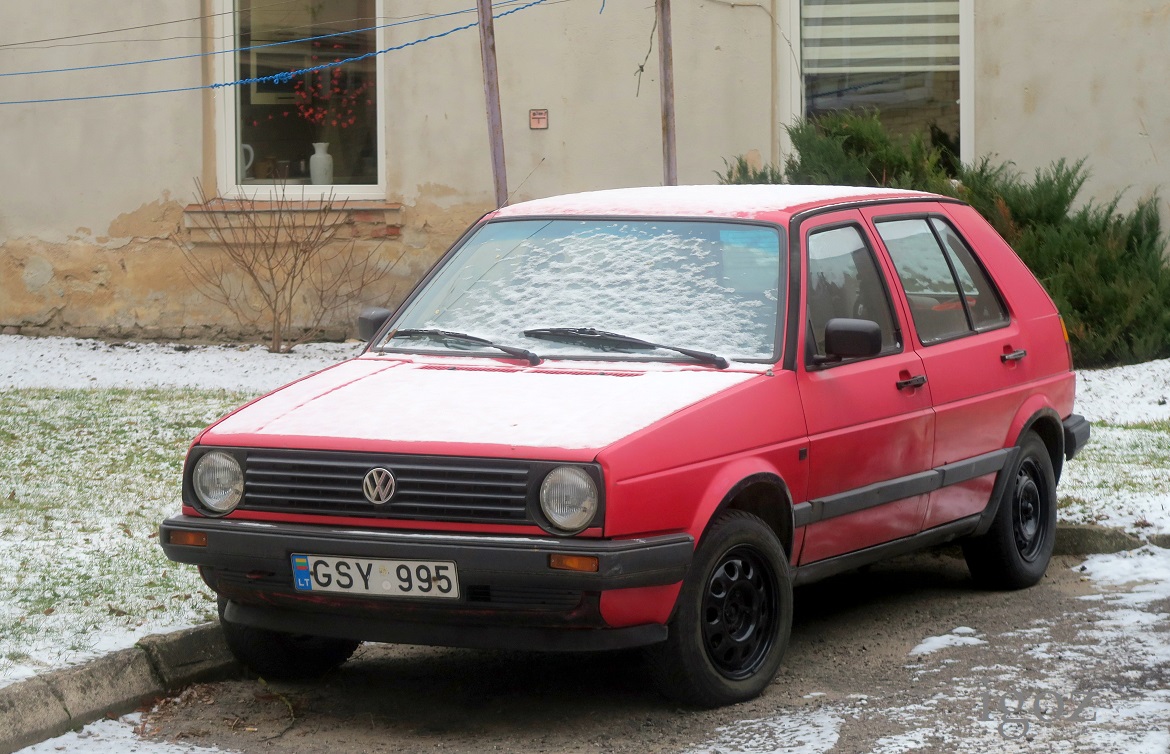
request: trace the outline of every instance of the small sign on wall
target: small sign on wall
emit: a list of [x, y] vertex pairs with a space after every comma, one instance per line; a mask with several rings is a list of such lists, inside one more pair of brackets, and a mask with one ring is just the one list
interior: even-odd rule
[[548, 129], [548, 109], [529, 109], [529, 119], [530, 129], [539, 130]]

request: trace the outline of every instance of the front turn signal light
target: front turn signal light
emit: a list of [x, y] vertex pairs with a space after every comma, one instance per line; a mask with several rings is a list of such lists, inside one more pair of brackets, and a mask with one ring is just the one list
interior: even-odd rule
[[206, 547], [207, 543], [207, 536], [205, 532], [185, 531], [178, 530], [169, 532], [168, 537], [169, 544], [178, 545], [200, 547]]
[[599, 571], [599, 559], [595, 556], [570, 555], [566, 554], [551, 554], [549, 557], [549, 567], [552, 569], [594, 573]]

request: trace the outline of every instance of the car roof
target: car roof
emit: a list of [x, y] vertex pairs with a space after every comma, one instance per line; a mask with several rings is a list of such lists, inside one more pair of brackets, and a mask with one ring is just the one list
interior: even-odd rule
[[586, 216], [726, 217], [743, 218], [778, 219], [776, 215], [788, 216], [805, 209], [858, 201], [873, 200], [938, 198], [932, 194], [904, 190], [862, 187], [782, 184], [778, 185], [702, 185], [613, 189], [547, 197], [503, 207], [494, 216], [500, 218], [559, 215]]

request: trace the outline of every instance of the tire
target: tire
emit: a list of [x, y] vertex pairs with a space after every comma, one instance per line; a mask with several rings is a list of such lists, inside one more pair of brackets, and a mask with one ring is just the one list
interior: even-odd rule
[[787, 647], [792, 621], [792, 581], [786, 555], [774, 532], [759, 518], [743, 511], [729, 511], [719, 516], [701, 541], [681, 590], [666, 642], [646, 649], [650, 673], [661, 693], [672, 700], [695, 707], [711, 708], [749, 700], [759, 695], [775, 676]]
[[1020, 451], [1013, 466], [1003, 472], [1010, 475], [1001, 497], [996, 515], [988, 533], [963, 542], [964, 556], [974, 580], [981, 586], [993, 589], [1020, 589], [1034, 585], [1044, 576], [1051, 558], [1055, 539], [1057, 506], [1056, 483], [1051, 458], [1047, 448], [1037, 434], [1029, 431], [1020, 439]]
[[306, 635], [297, 635], [229, 622], [223, 618], [226, 601], [221, 598], [219, 602], [220, 622], [227, 646], [237, 660], [265, 679], [278, 680], [303, 680], [317, 678], [338, 667], [349, 659], [361, 642]]

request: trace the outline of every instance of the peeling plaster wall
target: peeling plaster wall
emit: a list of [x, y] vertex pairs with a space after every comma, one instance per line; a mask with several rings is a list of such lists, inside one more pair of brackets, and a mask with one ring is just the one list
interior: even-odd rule
[[1086, 157], [1091, 176], [1080, 199], [1106, 200], [1124, 190], [1126, 205], [1159, 189], [1163, 195], [1170, 195], [1166, 174], [1170, 161], [1170, 100], [1162, 95], [1170, 69], [1166, 46], [1170, 36], [1170, 3], [1153, 0], [1128, 0], [1124, 3], [1087, 0], [976, 0], [975, 61], [975, 154], [1014, 160], [1027, 173], [1061, 158], [1074, 160]]
[[[0, 328], [119, 336], [237, 337], [246, 334], [230, 314], [192, 289], [171, 236], [183, 226], [183, 207], [194, 200], [193, 178], [215, 181], [216, 149], [230, 149], [213, 109], [227, 93], [219, 91], [212, 98], [193, 92], [63, 103], [0, 106]], [[1163, 160], [1170, 160], [1170, 100], [1159, 96], [1167, 71], [1164, 40], [1170, 39], [1170, 2], [1098, 3], [1087, 0], [975, 0], [974, 134], [975, 154], [1011, 159], [1027, 172], [1061, 158], [1088, 157], [1092, 176], [1082, 199], [1105, 199], [1128, 188], [1127, 202], [1164, 187]], [[533, 7], [496, 22], [508, 187], [514, 201], [588, 189], [662, 183], [658, 55], [653, 3], [607, 2], [581, 1]], [[397, 236], [385, 242], [385, 259], [403, 259], [363, 304], [394, 305], [472, 221], [494, 206], [478, 36], [469, 30], [386, 55], [382, 93], [386, 103], [386, 201], [402, 203]], [[777, 98], [788, 90], [792, 61], [783, 27], [773, 36], [773, 13], [797, 0], [742, 2], [699, 0], [673, 3], [675, 86], [680, 183], [712, 183], [725, 158], [776, 154], [772, 139], [786, 115]], [[36, 40], [193, 17], [230, 8], [228, 0], [163, 0], [138, 4], [105, 0], [68, 13], [48, 13], [38, 4], [15, 5], [4, 13], [5, 41]], [[203, 62], [194, 60], [0, 79], [0, 100], [8, 101], [198, 86], [205, 82]], [[87, 65], [201, 52], [200, 23], [139, 29], [132, 43], [94, 44], [7, 46], [0, 49], [0, 70], [15, 71]], [[389, 28], [387, 47], [448, 30], [471, 19], [463, 15]], [[468, 8], [466, 0], [417, 0], [410, 13], [444, 13]], [[528, 110], [549, 109], [548, 130], [529, 129]]]
[[[187, 280], [178, 248], [168, 239], [183, 227], [183, 207], [194, 200], [193, 179], [206, 173], [225, 137], [205, 130], [217, 128], [199, 91], [68, 103], [0, 107], [0, 130], [8, 147], [0, 157], [7, 180], [0, 182], [0, 326], [31, 333], [57, 332], [101, 336], [236, 337], [249, 334], [229, 312], [208, 302]], [[496, 26], [509, 189], [515, 201], [571, 191], [662, 183], [658, 55], [652, 3], [609, 2], [601, 14], [599, 1], [542, 5], [500, 20]], [[470, 223], [494, 206], [478, 35], [470, 30], [386, 56], [387, 201], [403, 203], [397, 237], [386, 241], [383, 256], [400, 262], [362, 304], [395, 305]], [[771, 152], [773, 74], [769, 71], [772, 4], [701, 2], [674, 4], [675, 74], [680, 182], [713, 183], [723, 157]], [[193, 17], [231, 7], [216, 0], [166, 0], [145, 4], [105, 1], [78, 12], [51, 14], [32, 4], [5, 13], [5, 39], [35, 40]], [[0, 101], [197, 86], [203, 83], [203, 65], [195, 60], [28, 77], [0, 77]], [[143, 42], [32, 49], [0, 48], [0, 70], [30, 70], [199, 53], [200, 24], [142, 28], [131, 36]], [[389, 28], [387, 47], [466, 23], [469, 15]], [[411, 13], [444, 13], [468, 8], [465, 0], [419, 0]], [[549, 109], [549, 130], [530, 130], [528, 109]]]
[[[200, 101], [198, 92], [86, 101], [0, 106], [0, 164], [4, 179], [0, 184], [0, 325], [44, 328], [49, 331], [104, 327], [110, 330], [156, 327], [183, 318], [174, 312], [193, 303], [166, 237], [175, 231], [201, 165]], [[152, 65], [0, 78], [0, 101], [42, 99], [195, 86], [201, 82], [198, 63], [179, 62]], [[198, 53], [198, 24], [188, 24], [196, 38], [183, 38], [170, 26], [139, 30], [134, 43], [102, 44], [111, 37], [91, 36], [68, 41], [67, 47], [50, 43], [0, 48], [0, 71], [20, 71], [96, 65], [122, 60]], [[62, 37], [200, 15], [200, 3], [192, 0], [160, 0], [150, 3], [104, 3], [88, 12], [48, 13], [43, 5], [15, 6], [4, 11], [5, 43]]]

